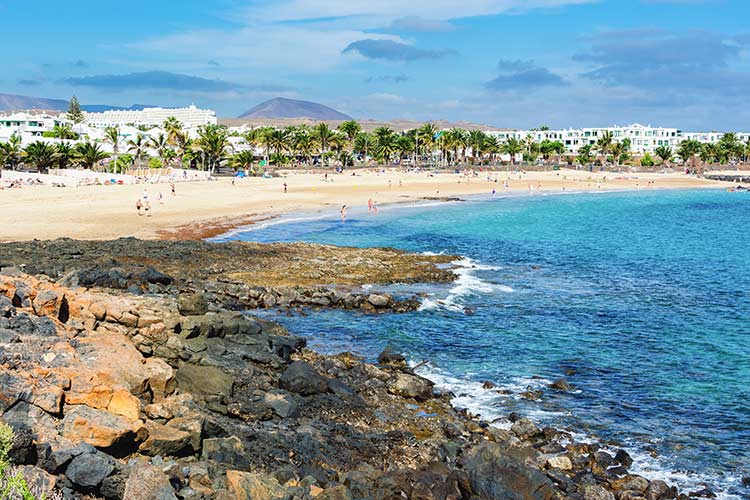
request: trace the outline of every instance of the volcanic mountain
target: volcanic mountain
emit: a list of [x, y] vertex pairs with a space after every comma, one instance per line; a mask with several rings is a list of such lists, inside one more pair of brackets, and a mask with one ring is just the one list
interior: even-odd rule
[[296, 100], [279, 97], [269, 100], [258, 105], [238, 117], [243, 119], [254, 118], [269, 118], [273, 119], [294, 118], [310, 118], [316, 120], [350, 120], [351, 117], [321, 104], [307, 101]]

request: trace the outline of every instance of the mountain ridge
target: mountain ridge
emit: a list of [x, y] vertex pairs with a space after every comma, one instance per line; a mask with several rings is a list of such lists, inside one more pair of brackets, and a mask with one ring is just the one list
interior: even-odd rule
[[353, 118], [332, 108], [315, 102], [299, 100], [277, 97], [264, 102], [257, 105], [239, 116], [240, 119], [264, 118], [276, 119], [301, 118], [308, 118], [318, 120], [349, 120]]
[[[12, 94], [0, 93], [0, 112], [30, 110], [59, 111], [68, 111], [69, 101], [65, 100]], [[107, 105], [105, 104], [91, 104], [87, 105], [81, 104], [81, 110], [88, 112], [100, 112], [108, 110], [141, 110], [148, 107], [157, 107], [152, 105], [134, 104], [129, 107]]]

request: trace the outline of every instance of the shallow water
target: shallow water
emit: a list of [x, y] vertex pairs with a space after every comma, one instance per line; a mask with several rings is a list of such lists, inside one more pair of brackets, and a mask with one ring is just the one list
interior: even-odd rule
[[[442, 252], [464, 256], [460, 279], [454, 284], [419, 288], [429, 293], [420, 311], [408, 314], [372, 316], [342, 311], [321, 311], [306, 316], [278, 317], [294, 333], [308, 336], [312, 347], [328, 352], [350, 350], [372, 359], [388, 343], [414, 361], [430, 360], [422, 373], [451, 388], [458, 396], [454, 403], [493, 419], [518, 410], [544, 423], [572, 428], [597, 439], [626, 445], [638, 455], [637, 466], [644, 475], [674, 480], [689, 491], [707, 483], [728, 498], [750, 497], [750, 491], [739, 482], [750, 470], [750, 194], [713, 191], [661, 191], [494, 198], [447, 205], [384, 207], [377, 216], [355, 211], [345, 220], [315, 217], [234, 234], [230, 238], [257, 241], [303, 241], [358, 246], [389, 246], [417, 252]], [[568, 394], [548, 390], [540, 401], [528, 401], [517, 396], [525, 387], [542, 387], [563, 375], [577, 388]], [[514, 394], [505, 396], [480, 388], [484, 379], [512, 389]]]

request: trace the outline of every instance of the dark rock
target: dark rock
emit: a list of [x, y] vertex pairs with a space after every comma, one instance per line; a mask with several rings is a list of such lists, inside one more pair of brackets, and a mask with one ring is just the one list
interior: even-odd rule
[[66, 470], [66, 476], [74, 485], [80, 488], [84, 491], [92, 491], [99, 487], [103, 480], [115, 470], [115, 463], [113, 459], [104, 453], [96, 452], [97, 453], [79, 455], [71, 461]]
[[396, 395], [408, 398], [412, 398], [418, 400], [426, 400], [432, 397], [434, 384], [430, 381], [424, 378], [415, 375], [411, 375], [403, 373], [397, 373], [388, 386], [388, 391]]
[[284, 372], [279, 380], [281, 387], [291, 392], [306, 396], [325, 393], [328, 389], [328, 380], [322, 376], [308, 363], [301, 361], [296, 361], [289, 366]]
[[526, 418], [522, 418], [513, 423], [511, 427], [511, 431], [515, 434], [522, 439], [528, 439], [538, 434], [539, 430], [534, 423], [530, 420]]
[[689, 493], [689, 496], [693, 497], [708, 498], [716, 498], [717, 494], [710, 489], [711, 488], [705, 487], [700, 490], [694, 491]]
[[484, 381], [482, 384], [483, 389], [488, 390], [495, 388], [496, 386], [493, 382], [489, 381]]
[[402, 354], [394, 352], [390, 346], [388, 346], [380, 353], [377, 359], [379, 364], [388, 364], [401, 365], [405, 364], [406, 360]]
[[138, 461], [133, 467], [131, 472], [125, 484], [123, 498], [129, 500], [178, 500], [167, 475], [160, 469], [149, 463], [142, 461]]
[[615, 500], [615, 495], [610, 491], [599, 485], [591, 485], [584, 488], [584, 500]]
[[353, 400], [357, 398], [357, 393], [351, 388], [344, 383], [337, 379], [328, 379], [328, 388], [330, 392], [343, 399]]
[[572, 386], [563, 378], [562, 378], [555, 381], [549, 385], [549, 387], [555, 390], [563, 392], [567, 392], [571, 390]]
[[16, 311], [15, 307], [13, 305], [12, 301], [8, 298], [4, 296], [0, 296], [0, 317], [9, 318], [14, 315], [15, 315]]
[[235, 436], [231, 436], [227, 438], [212, 438], [203, 440], [202, 457], [203, 460], [213, 460], [220, 463], [230, 464], [234, 467], [239, 468], [246, 468], [249, 464], [248, 459], [249, 459], [246, 448], [240, 439]]
[[673, 487], [669, 487], [666, 482], [659, 480], [655, 480], [650, 482], [650, 483], [644, 494], [647, 500], [655, 500], [672, 499], [677, 497], [677, 489]]
[[487, 443], [479, 446], [472, 450], [466, 458], [462, 460], [463, 469], [467, 472], [472, 490], [480, 498], [498, 498], [518, 500], [551, 500], [556, 498], [556, 490], [550, 479], [538, 470], [532, 468], [512, 457], [496, 443]]
[[614, 456], [614, 461], [619, 464], [626, 468], [631, 468], [633, 461], [629, 454], [624, 449], [619, 449], [616, 453], [615, 458]]
[[178, 310], [182, 316], [200, 316], [206, 314], [208, 311], [208, 304], [203, 294], [199, 293], [191, 293], [189, 294], [181, 294], [178, 299]]
[[185, 363], [181, 365], [177, 371], [176, 376], [177, 385], [182, 392], [209, 395], [219, 395], [232, 396], [233, 378], [219, 368], [211, 366], [204, 366]]
[[29, 429], [25, 428], [14, 431], [12, 444], [7, 456], [12, 463], [19, 465], [34, 465], [37, 461], [37, 452], [34, 440], [34, 433]]
[[158, 271], [151, 267], [148, 267], [141, 275], [142, 279], [147, 282], [153, 284], [165, 285], [165, 286], [169, 285], [173, 282], [173, 278], [163, 273]]

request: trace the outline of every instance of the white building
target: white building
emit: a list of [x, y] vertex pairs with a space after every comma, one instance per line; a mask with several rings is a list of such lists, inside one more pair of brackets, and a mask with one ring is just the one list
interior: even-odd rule
[[[567, 153], [577, 154], [582, 147], [586, 145], [595, 146], [598, 140], [607, 132], [611, 132], [613, 142], [623, 142], [626, 138], [630, 140], [630, 152], [637, 155], [649, 154], [654, 155], [657, 148], [661, 146], [666, 146], [676, 151], [680, 143], [689, 139], [698, 141], [702, 143], [718, 143], [724, 134], [720, 132], [684, 132], [676, 128], [655, 127], [638, 124], [625, 126], [616, 125], [611, 127], [552, 130], [504, 130], [487, 132], [502, 141], [514, 138], [524, 142], [530, 135], [534, 142], [539, 143], [546, 140], [563, 142]], [[737, 133], [737, 139], [745, 143], [750, 137], [750, 133]]]
[[142, 110], [111, 110], [99, 113], [85, 113], [85, 121], [87, 125], [100, 128], [118, 125], [134, 124], [133, 125], [161, 126], [168, 118], [173, 117], [180, 121], [185, 128], [190, 128], [208, 124], [217, 124], [216, 112], [212, 110], [201, 109], [192, 105], [186, 108], [146, 108]]
[[61, 125], [69, 122], [62, 117], [45, 114], [34, 114], [22, 112], [5, 115], [0, 115], [0, 142], [5, 142], [9, 140], [11, 136], [16, 135], [22, 137], [41, 137], [45, 131], [50, 131], [57, 125]]

